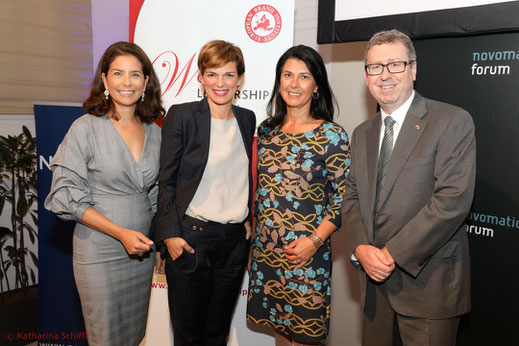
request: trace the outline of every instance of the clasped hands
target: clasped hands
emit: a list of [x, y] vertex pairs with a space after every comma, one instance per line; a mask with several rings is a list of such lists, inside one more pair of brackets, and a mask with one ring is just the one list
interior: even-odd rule
[[317, 250], [315, 245], [313, 241], [307, 237], [303, 237], [293, 241], [289, 244], [284, 247], [284, 252], [287, 258], [289, 263], [296, 265], [296, 268], [300, 268], [306, 264], [310, 260]]
[[354, 252], [355, 256], [368, 276], [377, 282], [383, 282], [389, 277], [395, 268], [395, 261], [385, 246], [381, 249], [371, 245], [359, 245]]

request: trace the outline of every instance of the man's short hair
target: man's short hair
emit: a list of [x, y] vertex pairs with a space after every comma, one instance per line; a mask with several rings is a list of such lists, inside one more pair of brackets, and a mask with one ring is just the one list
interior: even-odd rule
[[400, 42], [407, 48], [408, 54], [408, 59], [411, 60], [416, 61], [416, 52], [413, 44], [410, 38], [405, 34], [395, 29], [385, 31], [381, 31], [373, 35], [369, 41], [366, 48], [364, 56], [364, 64], [367, 64], [367, 56], [369, 51], [372, 47], [376, 45], [387, 44], [392, 44], [396, 42]]

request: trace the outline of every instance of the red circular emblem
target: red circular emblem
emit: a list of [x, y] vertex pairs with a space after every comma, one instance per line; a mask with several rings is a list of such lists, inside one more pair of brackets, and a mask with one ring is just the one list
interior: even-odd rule
[[280, 13], [273, 7], [269, 5], [257, 5], [248, 12], [245, 21], [245, 28], [246, 32], [251, 39], [257, 42], [264, 43], [271, 41], [279, 35], [282, 25], [282, 21]]

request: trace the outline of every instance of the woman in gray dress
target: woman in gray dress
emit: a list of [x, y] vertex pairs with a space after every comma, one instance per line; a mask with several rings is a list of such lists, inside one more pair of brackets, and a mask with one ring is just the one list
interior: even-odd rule
[[150, 61], [142, 49], [133, 43], [117, 42], [110, 46], [104, 54], [99, 63], [90, 95], [83, 105], [86, 114], [74, 122], [59, 147], [51, 163], [53, 177], [51, 190], [45, 202], [45, 207], [63, 219], [76, 221], [73, 240], [73, 267], [90, 345], [138, 345], [145, 334], [154, 261], [150, 247], [154, 243], [147, 237], [156, 206], [157, 180], [159, 166], [160, 128], [152, 122], [165, 113], [160, 101], [160, 85]]

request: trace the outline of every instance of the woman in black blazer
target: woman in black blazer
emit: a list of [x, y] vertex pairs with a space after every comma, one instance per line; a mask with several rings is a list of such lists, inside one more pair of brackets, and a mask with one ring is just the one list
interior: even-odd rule
[[207, 97], [200, 101], [175, 105], [170, 108], [163, 123], [160, 162], [158, 208], [156, 219], [156, 241], [164, 243], [167, 248], [165, 270], [168, 284], [170, 312], [173, 324], [175, 345], [225, 345], [244, 270], [247, 263], [251, 230], [250, 202], [252, 194], [252, 177], [251, 172], [252, 140], [255, 128], [255, 116], [252, 111], [231, 105], [245, 70], [241, 50], [228, 42], [217, 40], [205, 44], [198, 57], [199, 79], [204, 87]]

